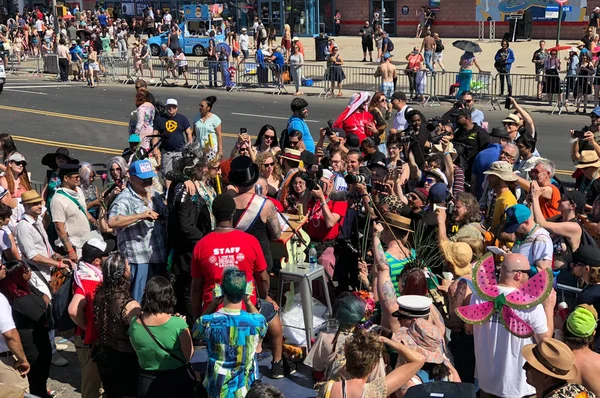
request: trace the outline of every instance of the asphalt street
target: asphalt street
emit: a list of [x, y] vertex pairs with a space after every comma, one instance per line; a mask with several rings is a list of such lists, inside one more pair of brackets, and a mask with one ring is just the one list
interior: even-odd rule
[[[127, 145], [127, 126], [130, 112], [134, 109], [134, 85], [105, 85], [91, 89], [79, 83], [59, 83], [22, 78], [9, 79], [0, 98], [0, 132], [11, 133], [17, 142], [17, 147], [29, 161], [28, 169], [34, 181], [43, 181], [46, 168], [39, 163], [45, 153], [53, 151], [59, 146], [66, 146], [82, 161], [93, 163], [104, 163], [112, 156], [121, 152]], [[264, 124], [272, 124], [278, 133], [286, 126], [290, 111], [291, 95], [275, 96], [265, 93], [238, 92], [232, 93], [221, 90], [194, 90], [168, 87], [154, 88], [150, 90], [160, 101], [175, 97], [179, 103], [179, 111], [192, 121], [198, 112], [198, 104], [206, 96], [215, 95], [218, 99], [212, 111], [223, 120], [225, 154], [228, 154], [235, 142], [240, 128], [245, 127], [251, 135], [255, 136]], [[589, 117], [573, 115], [551, 115], [546, 112], [532, 111], [539, 137], [538, 147], [542, 155], [555, 161], [562, 177], [573, 169], [569, 153], [569, 128], [578, 129], [589, 123]], [[311, 96], [306, 98], [310, 105], [307, 123], [316, 141], [320, 127], [325, 126], [328, 119], [336, 119], [347, 104], [346, 99], [321, 99]], [[508, 111], [490, 111], [483, 109], [491, 127], [500, 125]], [[443, 114], [449, 107], [450, 103], [443, 103], [442, 107], [418, 107], [428, 118]]]

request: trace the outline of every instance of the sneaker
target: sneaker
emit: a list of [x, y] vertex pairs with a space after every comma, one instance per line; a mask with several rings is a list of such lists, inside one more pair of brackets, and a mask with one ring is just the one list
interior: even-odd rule
[[68, 363], [69, 362], [65, 359], [57, 352], [52, 355], [52, 359], [51, 361], [52, 365], [59, 367], [66, 366]]
[[296, 364], [292, 361], [288, 360], [285, 356], [281, 359], [283, 359], [283, 364], [284, 372], [286, 375], [290, 375], [296, 373], [297, 369], [297, 368]]
[[362, 58], [364, 59], [360, 62], [366, 62], [366, 58]]
[[271, 374], [270, 378], [274, 379], [278, 379], [286, 377], [285, 376], [284, 368], [284, 364], [283, 360], [281, 360], [277, 362], [272, 362]]
[[155, 80], [154, 79], [150, 79], [149, 83], [152, 84], [156, 83], [155, 82]]

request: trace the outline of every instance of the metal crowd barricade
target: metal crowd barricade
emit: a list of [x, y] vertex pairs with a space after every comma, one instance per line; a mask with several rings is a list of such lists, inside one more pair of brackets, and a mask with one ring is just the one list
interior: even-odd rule
[[44, 59], [40, 56], [32, 58], [35, 60], [35, 68], [29, 73], [29, 77], [43, 77], [44, 75], [44, 66], [43, 68], [44, 63]]
[[133, 63], [132, 59], [128, 57], [126, 58], [103, 55], [99, 57], [100, 71], [100, 76], [104, 78], [104, 82], [109, 82], [109, 78], [111, 82], [119, 82], [122, 84], [127, 84], [134, 81], [132, 73], [133, 69]]
[[203, 75], [206, 71], [204, 70], [206, 69], [203, 65], [203, 61], [188, 61], [188, 73], [190, 77], [194, 82], [191, 86], [192, 89], [197, 89], [201, 87], [206, 89], [206, 85], [204, 84]]
[[378, 91], [381, 85], [381, 78], [373, 76], [375, 71], [373, 68], [363, 67], [358, 67], [342, 66], [338, 67], [334, 66], [330, 66], [327, 70], [326, 77], [327, 83], [329, 86], [329, 95], [331, 95], [334, 88], [334, 82], [336, 87], [340, 72], [344, 72], [342, 77], [346, 76], [342, 81], [342, 90], [359, 91]]
[[[322, 64], [304, 64], [301, 68], [301, 87], [312, 87], [321, 89], [319, 96], [320, 97], [328, 93], [328, 81], [326, 78], [326, 66]], [[290, 84], [295, 84], [292, 80]], [[293, 75], [289, 75], [292, 77], [293, 81]]]

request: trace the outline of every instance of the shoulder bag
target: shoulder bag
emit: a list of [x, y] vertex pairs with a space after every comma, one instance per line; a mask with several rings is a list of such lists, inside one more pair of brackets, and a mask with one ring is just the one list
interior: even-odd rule
[[156, 338], [145, 323], [141, 314], [139, 317], [140, 322], [153, 341], [156, 343], [159, 348], [168, 354], [173, 358], [180, 362], [185, 366], [189, 376], [191, 382], [196, 382], [196, 376], [195, 371], [192, 367], [191, 363], [183, 358], [182, 358], [177, 355], [172, 351], [168, 349], [156, 339]]

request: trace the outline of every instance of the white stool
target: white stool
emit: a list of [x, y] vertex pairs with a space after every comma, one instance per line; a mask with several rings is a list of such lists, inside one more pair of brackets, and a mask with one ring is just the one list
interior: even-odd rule
[[326, 277], [324, 269], [322, 265], [317, 265], [312, 271], [308, 262], [296, 265], [291, 264], [280, 270], [279, 274], [278, 295], [277, 300], [280, 306], [282, 302], [283, 288], [284, 283], [300, 282], [300, 291], [307, 345], [307, 350], [311, 349], [311, 339], [313, 335], [312, 291], [311, 288], [313, 280], [319, 280], [322, 282], [326, 298], [326, 303], [330, 316], [332, 315], [332, 308], [329, 295]]

